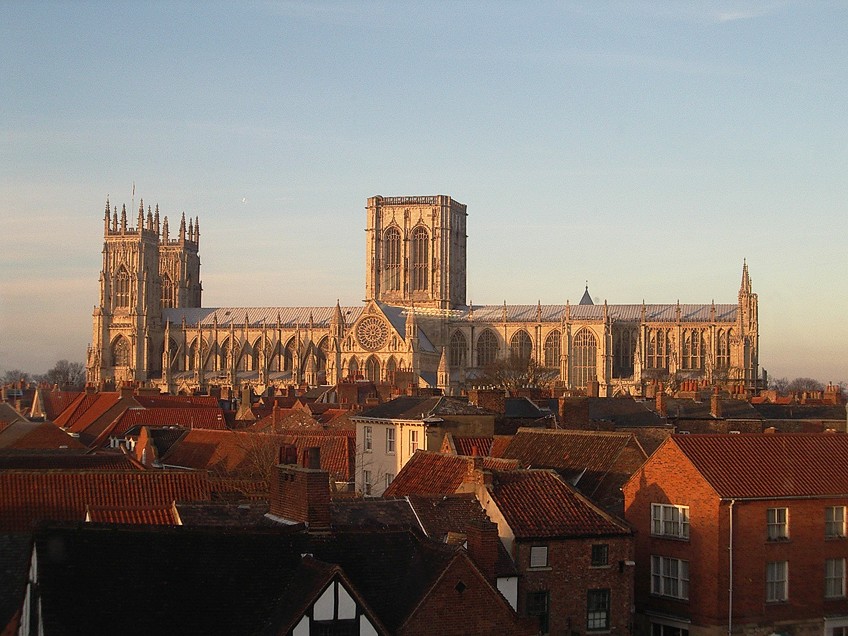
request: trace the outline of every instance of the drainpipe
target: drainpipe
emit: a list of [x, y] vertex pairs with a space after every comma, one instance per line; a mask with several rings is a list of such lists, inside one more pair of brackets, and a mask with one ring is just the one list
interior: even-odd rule
[[729, 575], [728, 602], [728, 636], [732, 635], [733, 590], [733, 509], [736, 499], [730, 499], [729, 504], [729, 566], [728, 577]]

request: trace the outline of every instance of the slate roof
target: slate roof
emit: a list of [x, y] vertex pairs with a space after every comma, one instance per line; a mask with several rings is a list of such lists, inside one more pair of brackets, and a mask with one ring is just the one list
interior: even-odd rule
[[507, 397], [505, 400], [505, 409], [504, 416], [508, 418], [527, 419], [538, 419], [552, 414], [550, 409], [546, 408], [541, 408], [527, 397]]
[[[234, 532], [173, 527], [142, 530], [85, 524], [78, 528], [45, 528], [36, 537], [42, 612], [46, 633], [188, 633], [225, 634], [287, 633], [305, 606], [321, 592], [332, 572], [342, 572], [355, 593], [380, 620], [380, 632], [396, 633], [455, 559], [464, 557], [458, 548], [419, 539], [410, 532], [345, 532], [332, 535], [282, 534], [275, 532]], [[127, 554], [137, 554], [140, 546], [150, 558], [137, 558], [127, 567]], [[85, 594], [68, 594], [68, 590], [85, 590]]]
[[776, 434], [727, 434], [673, 435], [665, 444], [674, 443], [691, 462], [720, 497], [733, 498], [764, 498], [818, 496], [848, 496], [848, 435], [832, 433], [780, 433]]
[[176, 500], [189, 501], [210, 500], [210, 487], [206, 473], [182, 471], [73, 471], [33, 470], [0, 470], [0, 501], [5, 502], [0, 508], [0, 530], [17, 531], [30, 529], [35, 522], [43, 520], [64, 521], [83, 521], [87, 506], [125, 507], [168, 505]]
[[622, 522], [604, 512], [567, 484], [554, 471], [533, 469], [494, 473], [490, 494], [517, 539], [566, 538], [620, 535], [630, 534], [629, 528]]
[[477, 415], [495, 415], [491, 411], [471, 404], [466, 400], [441, 396], [401, 396], [394, 399], [364, 411], [356, 417], [365, 417], [379, 419], [417, 420], [435, 417]]
[[[516, 459], [524, 466], [535, 468], [552, 468], [587, 495], [593, 493], [626, 448], [638, 443], [631, 433], [538, 429], [520, 428], [503, 453], [504, 458]], [[643, 461], [648, 457], [642, 450], [641, 455]]]
[[223, 527], [247, 529], [258, 527], [263, 524], [264, 516], [269, 510], [269, 503], [266, 500], [234, 503], [226, 502], [176, 502], [176, 508], [183, 526]]
[[[614, 426], [641, 427], [668, 427], [666, 420], [650, 407], [656, 403], [643, 400], [636, 400], [630, 397], [612, 398], [577, 397], [575, 398], [566, 398], [566, 409], [570, 406], [576, 407], [582, 400], [587, 402], [589, 419], [595, 422], [611, 422]], [[566, 411], [566, 419], [568, 419], [568, 410]]]
[[383, 496], [389, 498], [410, 495], [443, 495], [455, 493], [467, 475], [475, 468], [475, 459], [484, 470], [515, 470], [519, 465], [517, 461], [486, 457], [482, 458], [472, 458], [419, 450], [406, 463], [386, 490]]
[[845, 405], [820, 405], [796, 404], [755, 403], [751, 406], [766, 420], [800, 420], [804, 419], [819, 420], [837, 420], [845, 422], [847, 418]]
[[[687, 398], [674, 398], [668, 397], [666, 401], [666, 410], [669, 418], [684, 419], [715, 419], [711, 413], [711, 400], [707, 397], [698, 401]], [[720, 398], [722, 420], [730, 419], [762, 421], [763, 417], [754, 407], [745, 400]], [[657, 404], [653, 402], [646, 402], [649, 408], [655, 409]]]
[[[505, 309], [507, 322], [536, 322], [539, 313], [543, 322], [559, 322], [565, 318], [566, 305], [510, 305], [496, 304], [467, 307], [456, 310], [452, 314], [453, 320], [470, 320], [473, 313], [473, 321], [488, 322], [502, 322]], [[607, 304], [608, 316], [614, 321], [637, 323], [641, 321], [643, 304]], [[677, 303], [671, 304], [645, 304], [646, 322], [677, 323]], [[711, 304], [680, 304], [681, 322], [702, 322], [711, 320]], [[604, 313], [604, 305], [579, 305], [571, 304], [569, 309], [572, 320], [602, 321]], [[738, 309], [738, 304], [715, 304], [716, 322], [735, 322]]]
[[6, 402], [0, 402], [0, 432], [2, 432], [7, 426], [20, 421], [27, 421], [16, 409]]
[[32, 537], [27, 534], [0, 534], [0, 630], [6, 628], [18, 610], [22, 609], [30, 567], [32, 543]]
[[377, 499], [343, 500], [336, 500], [330, 502], [331, 520], [332, 529], [339, 530], [372, 531], [395, 530], [420, 530], [419, 524], [408, 502], [404, 499]]

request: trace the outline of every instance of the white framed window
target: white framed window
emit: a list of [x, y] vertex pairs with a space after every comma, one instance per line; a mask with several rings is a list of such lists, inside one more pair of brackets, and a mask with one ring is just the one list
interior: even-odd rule
[[385, 478], [385, 487], [388, 488], [392, 482], [394, 478], [394, 474], [392, 473], [386, 473]]
[[363, 444], [363, 448], [364, 452], [372, 452], [373, 448], [373, 428], [369, 425], [364, 426]]
[[845, 597], [845, 558], [835, 558], [825, 560], [825, 598], [841, 598]]
[[788, 561], [777, 561], [775, 562], [768, 562], [766, 568], [766, 602], [780, 602], [788, 600]]
[[656, 536], [662, 536], [689, 540], [689, 507], [685, 506], [661, 504], [651, 504], [652, 522], [652, 534]]
[[684, 623], [678, 623], [677, 621], [655, 622], [655, 620], [663, 620], [661, 619], [652, 619], [651, 626], [651, 632], [650, 636], [689, 636], [688, 624]]
[[418, 430], [409, 430], [409, 455], [412, 456], [417, 451], [419, 447], [418, 436]]
[[372, 475], [370, 470], [363, 470], [363, 495], [372, 495]]
[[825, 508], [825, 538], [840, 538], [846, 536], [845, 517], [845, 506], [831, 506]]
[[530, 568], [540, 568], [548, 566], [548, 546], [531, 546], [530, 551]]
[[395, 454], [395, 428], [386, 428], [386, 454]]
[[689, 562], [675, 558], [656, 556], [651, 556], [651, 590], [652, 594], [687, 600], [689, 596]]
[[587, 591], [587, 630], [607, 630], [610, 626], [610, 589], [594, 589]]
[[769, 541], [774, 541], [785, 540], [789, 538], [788, 525], [788, 508], [769, 508], [767, 511], [767, 537]]

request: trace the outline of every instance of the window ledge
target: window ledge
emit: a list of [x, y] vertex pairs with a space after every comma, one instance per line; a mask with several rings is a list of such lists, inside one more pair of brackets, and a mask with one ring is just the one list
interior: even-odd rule
[[540, 566], [532, 567], [534, 566], [529, 566], [527, 570], [530, 571], [534, 572], [545, 571], [552, 571], [552, 567], [550, 566]]
[[608, 563], [609, 564], [599, 565], [590, 565], [590, 569], [600, 570], [603, 569], [610, 569], [612, 566]]

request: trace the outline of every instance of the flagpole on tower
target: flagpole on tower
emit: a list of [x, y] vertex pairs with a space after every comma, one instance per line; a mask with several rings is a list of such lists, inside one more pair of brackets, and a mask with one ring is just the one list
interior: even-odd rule
[[131, 206], [131, 210], [134, 211], [135, 209], [134, 205], [135, 187], [135, 183], [133, 179], [132, 186], [132, 191]]

